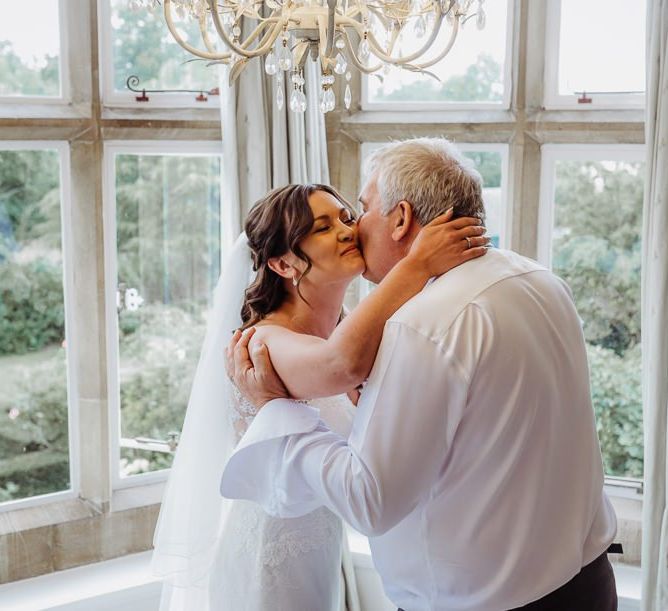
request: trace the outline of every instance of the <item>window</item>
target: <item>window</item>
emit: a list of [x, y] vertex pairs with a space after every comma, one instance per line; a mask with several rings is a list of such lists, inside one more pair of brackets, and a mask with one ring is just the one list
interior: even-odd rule
[[[0, 388], [0, 502], [14, 501], [76, 489], [76, 460], [70, 410], [73, 404], [69, 363], [74, 348], [68, 339], [64, 263], [63, 217], [66, 199], [63, 195], [67, 172], [63, 168], [67, 145], [28, 141], [18, 144], [0, 142]], [[10, 503], [4, 507], [14, 507], [25, 503]]]
[[[483, 4], [487, 15], [486, 24], [483, 30], [476, 29], [476, 16], [471, 17], [460, 31], [451, 52], [435, 65], [426, 69], [430, 74], [421, 74], [398, 68], [387, 66], [381, 72], [364, 77], [363, 105], [365, 109], [418, 108], [447, 108], [475, 105], [479, 107], [500, 107], [508, 105], [509, 87], [509, 25], [512, 15], [512, 2], [496, 1]], [[423, 29], [430, 31], [431, 23], [422, 17], [413, 18], [414, 35], [398, 41], [398, 47], [404, 55], [417, 50], [423, 45], [427, 35], [419, 36]], [[425, 61], [435, 57], [449, 40], [451, 28], [445, 20], [433, 51], [425, 56]], [[376, 35], [382, 42], [385, 30], [379, 24], [372, 22]]]
[[61, 6], [59, 0], [37, 0], [27, 3], [12, 3], [11, 9], [6, 6], [0, 24], [0, 98], [36, 98], [43, 102], [48, 100], [59, 101], [64, 97], [61, 51], [65, 37], [60, 35]]
[[[210, 96], [205, 100], [197, 100], [198, 92], [206, 92], [218, 87], [217, 70], [211, 68], [205, 60], [196, 59], [179, 46], [174, 40], [166, 25], [162, 6], [135, 5], [125, 0], [101, 0], [101, 28], [105, 69], [103, 77], [104, 82], [105, 102], [115, 104], [161, 106], [208, 106], [217, 99]], [[183, 14], [183, 7], [177, 7], [173, 12], [174, 21], [182, 37], [195, 47], [203, 48], [199, 27]], [[136, 76], [139, 80], [133, 85], [135, 89], [194, 90], [194, 93], [148, 93], [148, 101], [136, 102], [137, 94], [130, 91], [125, 83], [132, 76]]]
[[[3, 346], [13, 319], [23, 315], [43, 337], [24, 350], [2, 348], [0, 361], [0, 510], [8, 512], [0, 542], [22, 540], [31, 552], [10, 565], [12, 580], [133, 551], [149, 550], [170, 454], [166, 451], [180, 428], [211, 292], [219, 270], [220, 251], [228, 245], [220, 236], [232, 227], [218, 201], [221, 132], [213, 95], [207, 103], [194, 101], [200, 89], [218, 86], [218, 69], [194, 60], [171, 40], [158, 13], [131, 9], [137, 1], [101, 0], [94, 2], [34, 0], [28, 13], [18, 2], [0, 26], [0, 57], [0, 117], [0, 161], [0, 342]], [[364, 97], [354, 78], [352, 111], [340, 107], [326, 116], [331, 183], [353, 202], [360, 190], [359, 164], [366, 147], [393, 139], [444, 134], [475, 160], [484, 178], [489, 231], [496, 242], [533, 258], [546, 251], [578, 292], [579, 271], [567, 257], [568, 213], [563, 211], [574, 162], [602, 174], [606, 193], [613, 191], [607, 175], [631, 185], [638, 150], [614, 148], [643, 144], [642, 110], [618, 110], [623, 94], [615, 94], [613, 109], [597, 114], [600, 98], [594, 97], [589, 112], [542, 111], [549, 83], [558, 84], [558, 53], [559, 19], [552, 21], [553, 0], [546, 2], [486, 2], [487, 27], [479, 33], [473, 20], [461, 32], [453, 53], [443, 61], [442, 83], [409, 80], [415, 75], [404, 72], [392, 88], [371, 77]], [[627, 440], [640, 437], [640, 423], [628, 417], [601, 445], [615, 449], [623, 461], [606, 467], [609, 473], [637, 473], [638, 463]], [[25, 421], [22, 406], [17, 414], [18, 383], [30, 376], [30, 394], [21, 395], [23, 404], [44, 400], [44, 384], [59, 394], [33, 423]], [[136, 71], [142, 88], [196, 88], [193, 94], [149, 94], [150, 102], [137, 102], [124, 83]], [[633, 294], [634, 248], [603, 240], [618, 256], [629, 296]], [[626, 563], [639, 563], [639, 530], [624, 514]], [[596, 354], [616, 372], [633, 372], [634, 347], [622, 355]], [[17, 296], [19, 289], [44, 295], [7, 315], [5, 295]], [[12, 270], [41, 258], [48, 273], [15, 280]], [[473, 46], [483, 44], [499, 70], [480, 71]], [[555, 213], [547, 226], [539, 216], [539, 196], [551, 180], [547, 199]], [[637, 46], [631, 23], [644, 9], [627, 7], [629, 30], [623, 39], [628, 50]], [[58, 543], [57, 559], [38, 540], [46, 525]], [[604, 315], [579, 302], [585, 323], [598, 325]], [[48, 479], [41, 470], [55, 449], [61, 454]], [[101, 544], [83, 554], [80, 542], [84, 532]], [[598, 142], [581, 157], [574, 157], [573, 144]], [[145, 390], [156, 378], [164, 382], [161, 395]], [[25, 478], [5, 477], [13, 465], [20, 465]], [[60, 312], [62, 322], [49, 332], [49, 321]], [[176, 360], [183, 368], [179, 380], [170, 366]], [[599, 336], [591, 336], [590, 351], [600, 349]], [[413, 97], [392, 99], [402, 89]], [[460, 84], [459, 95], [443, 83]], [[634, 393], [634, 382], [623, 388], [619, 391]], [[184, 32], [194, 44], [200, 35]], [[380, 97], [370, 95], [373, 81]], [[572, 148], [554, 151], [555, 143]], [[611, 272], [608, 284], [620, 283]], [[437, 112], [404, 112], [435, 108]], [[19, 520], [11, 510], [21, 506]], [[52, 366], [48, 379], [41, 371]]]
[[464, 155], [473, 161], [483, 180], [483, 198], [485, 206], [487, 235], [495, 247], [508, 247], [507, 233], [509, 209], [506, 204], [507, 194], [507, 149], [506, 145], [480, 144], [461, 144], [456, 145], [463, 151]]
[[[107, 219], [111, 222], [111, 210], [115, 207], [116, 278], [109, 278], [108, 294], [118, 313], [111, 335], [117, 335], [117, 372], [112, 405], [120, 394], [120, 425], [116, 442], [118, 451], [111, 461], [119, 465], [119, 482], [134, 475], [169, 468], [180, 431], [205, 331], [207, 314], [219, 275], [221, 258], [220, 165], [219, 145], [197, 145], [193, 143], [111, 143], [106, 146], [109, 183], [114, 185], [108, 196], [109, 213]], [[116, 361], [116, 354], [109, 360]]]
[[643, 451], [640, 334], [640, 278], [642, 211], [644, 174], [643, 147], [550, 145], [543, 148], [540, 258], [571, 286], [583, 324], [590, 368], [592, 397], [606, 473], [613, 476], [642, 478]]
[[546, 107], [562, 107], [592, 108], [601, 107], [642, 107], [644, 103], [645, 75], [644, 63], [646, 2], [642, 0], [630, 5], [622, 0], [590, 0], [586, 2], [575, 0], [550, 0], [548, 6], [546, 93]]

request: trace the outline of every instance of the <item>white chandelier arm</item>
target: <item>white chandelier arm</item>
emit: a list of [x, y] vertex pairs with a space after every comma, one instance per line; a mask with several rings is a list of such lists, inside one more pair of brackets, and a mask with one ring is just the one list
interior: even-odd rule
[[325, 17], [322, 15], [318, 15], [316, 20], [318, 27], [319, 35], [318, 46], [321, 65], [323, 72], [327, 72], [330, 64], [332, 60], [326, 55], [327, 47], [327, 37], [328, 35], [325, 23]]
[[219, 15], [216, 9], [216, 0], [207, 0], [211, 10], [213, 22], [216, 29], [223, 41], [234, 53], [247, 58], [261, 56], [267, 53], [275, 41], [284, 25], [284, 18], [277, 19], [271, 32], [271, 35], [265, 44], [252, 50], [245, 49], [243, 46], [239, 46], [230, 39], [224, 28]]
[[456, 38], [458, 33], [459, 27], [459, 20], [455, 19], [453, 23], [451, 35], [450, 39], [444, 49], [433, 59], [426, 62], [420, 63], [416, 63], [415, 67], [421, 70], [432, 66], [444, 58], [449, 52], [454, 44]]
[[[327, 0], [327, 6], [328, 10], [327, 17], [327, 23], [326, 46], [324, 53], [325, 57], [332, 58], [334, 46], [336, 9], [337, 0]], [[321, 33], [321, 41], [322, 39], [322, 31]]]
[[200, 50], [186, 42], [179, 34], [173, 22], [171, 14], [171, 0], [164, 0], [164, 13], [166, 24], [170, 32], [178, 44], [186, 50], [196, 56], [204, 59], [215, 60], [229, 60], [232, 54], [228, 53], [220, 53]]
[[366, 74], [371, 74], [382, 68], [382, 64], [378, 64], [375, 66], [365, 67], [358, 58], [354, 50], [348, 34], [346, 30], [342, 30], [343, 34], [344, 41], [348, 50], [348, 54], [349, 58], [359, 71]]
[[423, 46], [415, 52], [409, 55], [396, 58], [392, 57], [392, 48], [390, 48], [390, 54], [385, 53], [371, 31], [367, 34], [371, 49], [379, 58], [389, 63], [398, 64], [409, 63], [421, 56], [429, 49], [435, 40], [440, 30], [443, 19], [443, 14], [439, 13], [434, 22], [431, 34]]
[[294, 61], [294, 65], [296, 68], [303, 69], [306, 59], [306, 55], [309, 48], [309, 43], [306, 41], [299, 41], [293, 50]]
[[[263, 19], [255, 28], [242, 44], [241, 47], [247, 49], [252, 42], [260, 35], [260, 32], [268, 26], [279, 21], [279, 18], [274, 17]], [[258, 45], [258, 48], [266, 44], [269, 36], [273, 35], [273, 30], [270, 30], [263, 35]], [[276, 40], [274, 39], [271, 44]]]
[[198, 19], [199, 26], [202, 39], [207, 49], [211, 53], [217, 53], [217, 50], [211, 41], [209, 35], [207, 27], [207, 23], [206, 12], [202, 11], [199, 16]]

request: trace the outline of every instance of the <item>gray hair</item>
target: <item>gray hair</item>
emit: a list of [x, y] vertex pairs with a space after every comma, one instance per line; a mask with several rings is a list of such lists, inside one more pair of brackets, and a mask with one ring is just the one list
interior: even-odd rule
[[417, 138], [388, 144], [374, 151], [367, 160], [365, 170], [368, 178], [375, 178], [381, 205], [381, 214], [388, 215], [402, 199], [411, 204], [417, 221], [423, 226], [453, 206], [454, 218], [465, 216], [477, 217], [484, 221], [485, 212], [482, 197], [482, 179], [471, 160], [467, 158], [450, 142], [444, 138]]

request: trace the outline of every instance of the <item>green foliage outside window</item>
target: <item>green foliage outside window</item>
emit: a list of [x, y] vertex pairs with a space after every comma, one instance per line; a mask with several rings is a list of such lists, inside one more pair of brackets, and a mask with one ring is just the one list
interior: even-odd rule
[[[454, 75], [443, 82], [427, 77], [416, 82], [404, 84], [388, 93], [384, 93], [381, 87], [374, 95], [374, 102], [469, 102], [474, 101], [501, 102], [503, 94], [501, 67], [489, 54], [481, 53], [475, 63], [470, 65], [463, 74]], [[383, 75], [374, 75], [367, 78], [376, 78], [383, 79]]]
[[58, 96], [60, 92], [59, 69], [59, 58], [55, 56], [45, 56], [43, 65], [39, 66], [30, 65], [16, 54], [10, 41], [0, 40], [0, 96], [20, 95], [25, 96]]
[[643, 468], [642, 397], [641, 388], [640, 307], [641, 231], [644, 171], [641, 163], [561, 161], [557, 163], [557, 177], [555, 197], [555, 227], [553, 249], [553, 270], [570, 285], [581, 318], [588, 350], [593, 402], [606, 471], [610, 475], [642, 477]]

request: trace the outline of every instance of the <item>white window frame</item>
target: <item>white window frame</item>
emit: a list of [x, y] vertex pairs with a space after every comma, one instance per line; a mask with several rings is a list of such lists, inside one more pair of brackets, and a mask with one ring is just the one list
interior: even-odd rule
[[552, 236], [554, 225], [554, 208], [555, 170], [557, 161], [625, 161], [632, 162], [645, 161], [645, 146], [630, 144], [546, 144], [541, 147], [540, 199], [539, 208], [537, 257], [538, 262], [551, 269], [552, 265]]
[[[164, 156], [199, 156], [204, 157], [219, 156], [221, 161], [221, 174], [223, 161], [222, 142], [172, 141], [128, 141], [113, 140], [104, 142], [103, 163], [103, 207], [104, 229], [105, 271], [105, 307], [108, 374], [108, 400], [110, 424], [110, 437], [109, 442], [112, 490], [141, 486], [165, 481], [171, 469], [165, 469], [123, 477], [119, 470], [121, 439], [120, 406], [119, 342], [118, 319], [116, 305], [117, 279], [117, 250], [115, 164], [116, 156], [120, 154]], [[224, 250], [225, 220], [223, 213], [221, 191], [221, 264]]]
[[[552, 240], [554, 224], [554, 194], [556, 178], [556, 161], [621, 161], [634, 162], [645, 161], [645, 145], [625, 144], [546, 144], [541, 147], [540, 193], [539, 208], [537, 258], [540, 263], [551, 270], [552, 264]], [[605, 474], [605, 490], [610, 496], [642, 500], [643, 488], [642, 479], [612, 476]]]
[[627, 109], [643, 109], [645, 102], [645, 94], [588, 94], [592, 99], [591, 103], [579, 104], [577, 95], [565, 95], [559, 93], [559, 62], [561, 19], [561, 0], [547, 0], [545, 43], [544, 99], [545, 109], [594, 110]]
[[[114, 68], [112, 42], [111, 13], [111, 7], [110, 0], [98, 0], [98, 17], [99, 45], [101, 93], [103, 104], [107, 106], [131, 108], [188, 108], [207, 109], [220, 107], [220, 95], [216, 96], [209, 95], [207, 101], [203, 102], [196, 101], [197, 93], [148, 93], [149, 100], [145, 102], [137, 102], [134, 97], [139, 94], [131, 91], [119, 92], [114, 89]], [[215, 86], [228, 86], [225, 82]], [[212, 75], [216, 69], [212, 67]], [[153, 10], [162, 10], [160, 7]]]
[[60, 141], [0, 141], [0, 151], [56, 151], [59, 159], [61, 242], [63, 262], [63, 297], [65, 317], [65, 337], [67, 342], [66, 369], [66, 382], [68, 409], [68, 435], [70, 487], [66, 490], [7, 501], [0, 503], [0, 513], [60, 501], [77, 498], [80, 487], [79, 419], [79, 411], [77, 387], [77, 370], [78, 354], [75, 329], [75, 322], [73, 318], [74, 272], [73, 246], [71, 233], [72, 219], [71, 213], [69, 143]]
[[69, 63], [69, 44], [68, 25], [66, 2], [69, 0], [58, 0], [59, 37], [60, 41], [59, 58], [59, 66], [60, 96], [16, 95], [0, 96], [0, 104], [12, 103], [31, 104], [62, 105], [66, 105], [70, 103], [71, 97], [71, 92]]
[[[361, 75], [361, 108], [366, 111], [397, 110], [415, 110], [419, 111], [440, 110], [506, 110], [510, 107], [514, 32], [514, 11], [515, 4], [514, 0], [506, 0], [507, 6], [505, 59], [503, 74], [504, 90], [501, 102], [452, 102], [444, 101], [440, 102], [428, 101], [422, 102], [418, 101], [404, 102], [400, 101], [392, 102], [374, 102], [369, 100], [368, 78], [376, 78], [372, 75]], [[457, 36], [466, 36], [466, 30], [460, 30]]]

